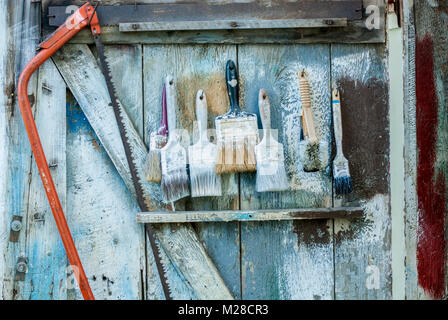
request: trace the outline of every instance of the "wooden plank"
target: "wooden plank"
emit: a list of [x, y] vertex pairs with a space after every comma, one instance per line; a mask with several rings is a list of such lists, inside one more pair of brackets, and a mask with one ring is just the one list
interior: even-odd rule
[[404, 46], [404, 103], [405, 145], [404, 149], [405, 167], [405, 228], [406, 261], [405, 265], [406, 271], [406, 278], [405, 291], [406, 299], [413, 300], [419, 299], [422, 295], [422, 290], [418, 287], [417, 268], [417, 238], [418, 216], [418, 204], [416, 183], [417, 173], [416, 115], [415, 68], [415, 38], [416, 34], [414, 17], [415, 13], [414, 3], [407, 1], [403, 1], [403, 20], [402, 25], [405, 45]]
[[[37, 166], [33, 160], [30, 181], [30, 187], [28, 205], [28, 221], [26, 221], [26, 256], [28, 260], [29, 268], [24, 285], [23, 294], [25, 299], [36, 300], [47, 300], [51, 299], [66, 300], [66, 284], [67, 262], [66, 254], [44, 190]], [[66, 87], [62, 78], [51, 60], [42, 65], [39, 69], [35, 119], [43, 147], [63, 210], [66, 211]]]
[[[6, 94], [0, 94], [0, 169], [3, 173], [7, 171], [8, 163], [9, 141], [7, 129], [7, 106], [8, 98]], [[4, 292], [7, 264], [8, 262], [6, 253], [8, 240], [8, 234], [10, 229], [8, 215], [4, 214], [0, 214], [0, 252], [3, 252], [0, 255], [0, 299], [6, 299]], [[2, 75], [0, 78], [0, 92], [5, 92], [9, 84], [7, 80], [10, 77], [7, 72], [8, 54], [8, 46], [9, 40], [0, 42], [0, 74]], [[4, 1], [0, 3], [0, 26], [0, 37], [3, 39], [8, 39], [8, 18], [6, 13], [7, 11], [7, 2]], [[0, 175], [0, 208], [6, 208], [7, 200], [6, 188], [7, 184], [6, 175]]]
[[[284, 145], [286, 169], [290, 182], [290, 190], [282, 193], [255, 193], [255, 174], [241, 174], [241, 210], [295, 208], [330, 207], [332, 200], [330, 172], [328, 166], [323, 172], [311, 173], [304, 173], [298, 155], [298, 139], [301, 128], [301, 104], [298, 87], [298, 72], [305, 68], [310, 74], [311, 97], [315, 114], [316, 131], [320, 139], [330, 142], [330, 51], [328, 45], [287, 46], [271, 45], [249, 46], [239, 47], [238, 60], [242, 100], [242, 105], [247, 110], [258, 113], [258, 93], [260, 88], [266, 88], [270, 98], [272, 111], [272, 128], [277, 129], [279, 139]], [[320, 221], [290, 221], [241, 223], [243, 299], [331, 299], [333, 295], [333, 255], [332, 222], [325, 220]]]
[[[67, 164], [68, 168], [67, 211], [67, 216], [73, 236], [91, 286], [96, 299], [102, 300], [109, 299], [141, 299], [143, 294], [141, 283], [141, 273], [144, 268], [144, 237], [143, 228], [136, 226], [131, 213], [136, 211], [138, 207], [121, 179], [96, 135], [76, 102], [71, 100], [67, 107], [68, 130], [67, 135]], [[68, 275], [68, 299], [83, 299], [72, 275]], [[125, 57], [122, 62], [128, 62], [133, 60]]]
[[[161, 1], [157, 3], [128, 5], [121, 3], [120, 7], [103, 5], [98, 8], [98, 16], [103, 25], [116, 25], [123, 22], [135, 23], [144, 22], [152, 22], [168, 24], [181, 21], [205, 21], [238, 20], [242, 21], [255, 20], [270, 20], [275, 24], [277, 19], [320, 19], [343, 18], [354, 20], [359, 20], [362, 16], [362, 0], [340, 0], [336, 1], [320, 0], [311, 1], [307, 0], [272, 0], [268, 2], [252, 1], [227, 1], [211, 2], [197, 1], [183, 2]], [[70, 13], [66, 6], [48, 6], [48, 25], [58, 27], [64, 23]]]
[[[54, 60], [69, 87], [80, 104], [86, 116], [98, 137], [128, 188], [133, 192], [131, 178], [117, 126], [111, 125], [116, 122], [112, 111], [109, 107], [110, 99], [105, 84], [104, 78], [92, 54], [86, 45], [67, 45], [55, 55]], [[232, 297], [223, 281], [191, 226], [183, 225], [172, 234], [170, 225], [165, 225], [156, 231], [157, 236], [171, 260], [194, 289], [199, 298], [222, 299]], [[147, 150], [142, 140], [130, 122], [129, 118], [125, 112], [123, 116], [129, 138], [133, 147], [133, 152], [138, 169], [142, 169]], [[151, 208], [161, 208], [160, 189], [145, 182], [144, 187]]]
[[[197, 90], [203, 89], [207, 96], [209, 111], [209, 127], [214, 128], [214, 117], [225, 112], [227, 107], [227, 97], [224, 72], [224, 67], [227, 60], [236, 58], [236, 48], [232, 46], [144, 46], [145, 103], [145, 126], [147, 133], [156, 130], [160, 124], [161, 89], [165, 78], [168, 73], [174, 75], [177, 86], [178, 111], [177, 113], [178, 127], [188, 131], [190, 141], [185, 141], [186, 145], [193, 143], [196, 139], [195, 112], [195, 97]], [[230, 290], [235, 297], [240, 297], [239, 244], [239, 234], [238, 225], [234, 223], [212, 225], [196, 224], [195, 228], [202, 242]], [[238, 204], [238, 181], [234, 175], [224, 177], [223, 184], [223, 197], [188, 200], [176, 204], [176, 210], [187, 208], [187, 210], [228, 209], [237, 208]]]
[[295, 209], [261, 210], [243, 210], [201, 211], [153, 212], [146, 212], [137, 214], [137, 223], [174, 223], [197, 222], [226, 222], [241, 221], [245, 222], [256, 221], [270, 221], [293, 220], [306, 220], [323, 219], [346, 218], [353, 218], [362, 216], [363, 212], [361, 208], [315, 208], [311, 209]]
[[418, 210], [416, 236], [416, 254], [418, 286], [422, 293], [422, 298], [437, 299], [446, 299], [448, 295], [447, 253], [448, 249], [447, 241], [448, 233], [447, 223], [448, 215], [448, 120], [448, 45], [447, 41], [448, 35], [446, 28], [448, 21], [448, 4], [444, 1], [422, 1], [415, 3], [415, 28], [416, 32], [415, 51], [416, 131], [417, 162], [416, 167], [416, 185]]
[[[3, 9], [1, 15], [7, 15], [5, 23], [6, 36], [0, 47], [3, 52], [2, 56], [5, 72], [0, 75], [3, 89], [2, 94], [6, 94], [3, 107], [5, 116], [6, 136], [8, 149], [4, 156], [6, 166], [3, 171], [5, 180], [4, 189], [4, 218], [2, 228], [6, 230], [5, 237], [9, 235], [9, 226], [13, 216], [23, 216], [23, 221], [27, 221], [29, 185], [29, 179], [31, 171], [31, 163], [32, 159], [30, 146], [15, 94], [17, 81], [20, 73], [25, 65], [34, 55], [40, 33], [40, 4], [24, 1], [20, 2], [12, 1], [2, 1]], [[24, 299], [23, 282], [14, 280], [17, 259], [26, 252], [26, 233], [24, 228], [20, 234], [18, 242], [12, 243], [6, 237], [2, 253], [4, 264], [2, 276], [3, 280], [3, 299]], [[35, 108], [37, 77], [33, 76], [30, 82], [28, 91], [32, 108]]]
[[352, 221], [338, 220], [334, 222], [335, 242], [335, 299], [391, 299], [391, 235], [389, 163], [389, 102], [386, 66], [385, 47], [377, 45], [333, 45], [332, 50], [332, 83], [340, 88], [342, 98], [341, 102], [344, 148], [344, 153], [349, 161], [354, 190], [353, 193], [341, 199], [335, 199], [335, 205], [351, 206], [361, 204], [365, 211], [363, 218]]
[[[385, 33], [383, 27], [378, 30], [368, 30], [365, 26], [365, 21], [349, 23], [348, 27], [334, 28], [313, 28], [291, 29], [229, 30], [203, 31], [168, 31], [146, 32], [119, 32], [119, 27], [114, 26], [110, 27], [102, 27], [102, 39], [105, 44], [212, 44], [298, 44], [325, 43], [385, 43]], [[79, 34], [71, 39], [69, 43], [76, 44], [94, 44], [90, 30], [82, 30]], [[49, 34], [48, 30], [45, 34]]]
[[124, 32], [160, 31], [193, 30], [205, 30], [250, 29], [278, 29], [301, 28], [334, 27], [340, 27], [347, 26], [347, 18], [335, 18], [333, 19], [287, 19], [265, 20], [222, 20], [200, 21], [173, 21], [168, 24], [165, 22], [150, 22], [120, 23], [119, 26], [119, 31]]
[[[142, 274], [145, 268], [144, 254], [145, 248], [143, 228], [136, 226], [130, 213], [135, 211], [137, 207], [132, 197], [116, 171], [102, 146], [78, 105], [72, 102], [68, 107], [69, 121], [69, 179], [69, 202], [68, 219], [73, 228], [73, 235], [76, 241], [95, 295], [97, 299], [143, 299]], [[117, 93], [120, 99], [129, 103], [129, 119], [143, 132], [142, 95], [142, 54], [140, 46], [107, 46], [104, 51], [110, 63], [112, 76], [117, 80]], [[81, 298], [78, 291], [69, 290], [69, 298]]]

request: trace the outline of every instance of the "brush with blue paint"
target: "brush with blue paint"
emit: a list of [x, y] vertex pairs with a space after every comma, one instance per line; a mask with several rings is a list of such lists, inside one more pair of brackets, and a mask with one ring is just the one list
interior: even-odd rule
[[352, 181], [349, 170], [349, 164], [343, 153], [342, 140], [343, 135], [342, 126], [341, 108], [340, 101], [340, 93], [338, 89], [334, 89], [332, 96], [334, 131], [336, 146], [336, 156], [333, 162], [333, 172], [336, 195], [340, 195], [347, 194], [351, 193], [353, 189], [352, 185]]

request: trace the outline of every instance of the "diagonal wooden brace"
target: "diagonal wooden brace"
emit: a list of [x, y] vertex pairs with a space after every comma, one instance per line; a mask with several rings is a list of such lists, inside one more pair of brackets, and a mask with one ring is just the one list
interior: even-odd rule
[[[135, 192], [118, 128], [115, 124], [115, 119], [112, 108], [109, 106], [110, 100], [103, 75], [93, 55], [87, 45], [66, 45], [52, 58], [71, 91], [77, 100], [117, 170], [128, 188], [135, 198]], [[176, 232], [172, 232], [173, 226], [164, 224], [153, 228], [157, 237], [163, 248], [176, 268], [190, 285], [199, 299], [234, 299], [226, 286], [216, 267], [208, 255], [196, 233], [190, 224], [175, 225]], [[134, 156], [137, 167], [142, 168], [147, 151], [147, 148], [127, 115], [125, 115], [125, 121], [128, 131], [128, 138], [131, 142]], [[160, 196], [160, 188], [150, 183], [144, 183], [145, 194], [151, 203], [151, 207], [155, 209], [163, 207]]]

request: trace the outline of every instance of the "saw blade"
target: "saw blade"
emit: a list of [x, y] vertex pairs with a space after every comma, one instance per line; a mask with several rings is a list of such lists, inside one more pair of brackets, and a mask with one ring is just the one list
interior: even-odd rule
[[[119, 130], [125, 153], [131, 174], [132, 180], [135, 190], [138, 204], [142, 212], [148, 212], [149, 208], [146, 201], [145, 202], [143, 187], [141, 183], [133, 156], [130, 143], [127, 137], [126, 127], [123, 120], [123, 115], [124, 110], [118, 101], [115, 88], [112, 80], [110, 68], [105, 55], [103, 46], [100, 35], [95, 35], [94, 38], [103, 75], [104, 75], [111, 100], [111, 105], [113, 109]], [[155, 259], [156, 264], [159, 275], [164, 293], [167, 300], [172, 300], [171, 291], [167, 279], [165, 269], [161, 261], [161, 249], [157, 243], [155, 235], [150, 224], [146, 224], [145, 227]]]

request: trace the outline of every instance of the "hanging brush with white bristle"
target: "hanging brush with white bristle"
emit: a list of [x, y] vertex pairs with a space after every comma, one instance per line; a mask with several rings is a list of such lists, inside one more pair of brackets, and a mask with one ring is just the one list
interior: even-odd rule
[[217, 154], [217, 146], [209, 141], [207, 134], [207, 102], [205, 94], [203, 90], [198, 90], [196, 98], [196, 113], [199, 135], [199, 141], [188, 149], [190, 168], [191, 193], [192, 197], [222, 196], [221, 183], [221, 178], [216, 173], [215, 167]]
[[260, 116], [263, 126], [263, 139], [255, 148], [257, 172], [256, 179], [256, 192], [276, 192], [288, 189], [289, 185], [284, 163], [284, 154], [283, 145], [275, 140], [272, 134], [271, 127], [271, 110], [269, 97], [265, 89], [261, 89], [259, 92], [259, 101], [258, 99]]
[[173, 204], [176, 201], [190, 195], [189, 188], [189, 180], [187, 172], [187, 150], [180, 144], [177, 130], [176, 129], [176, 96], [174, 80], [170, 75], [166, 79], [167, 103], [167, 112], [169, 132], [169, 137], [168, 142], [165, 147], [161, 149], [161, 159], [162, 175], [161, 186], [164, 202]]

